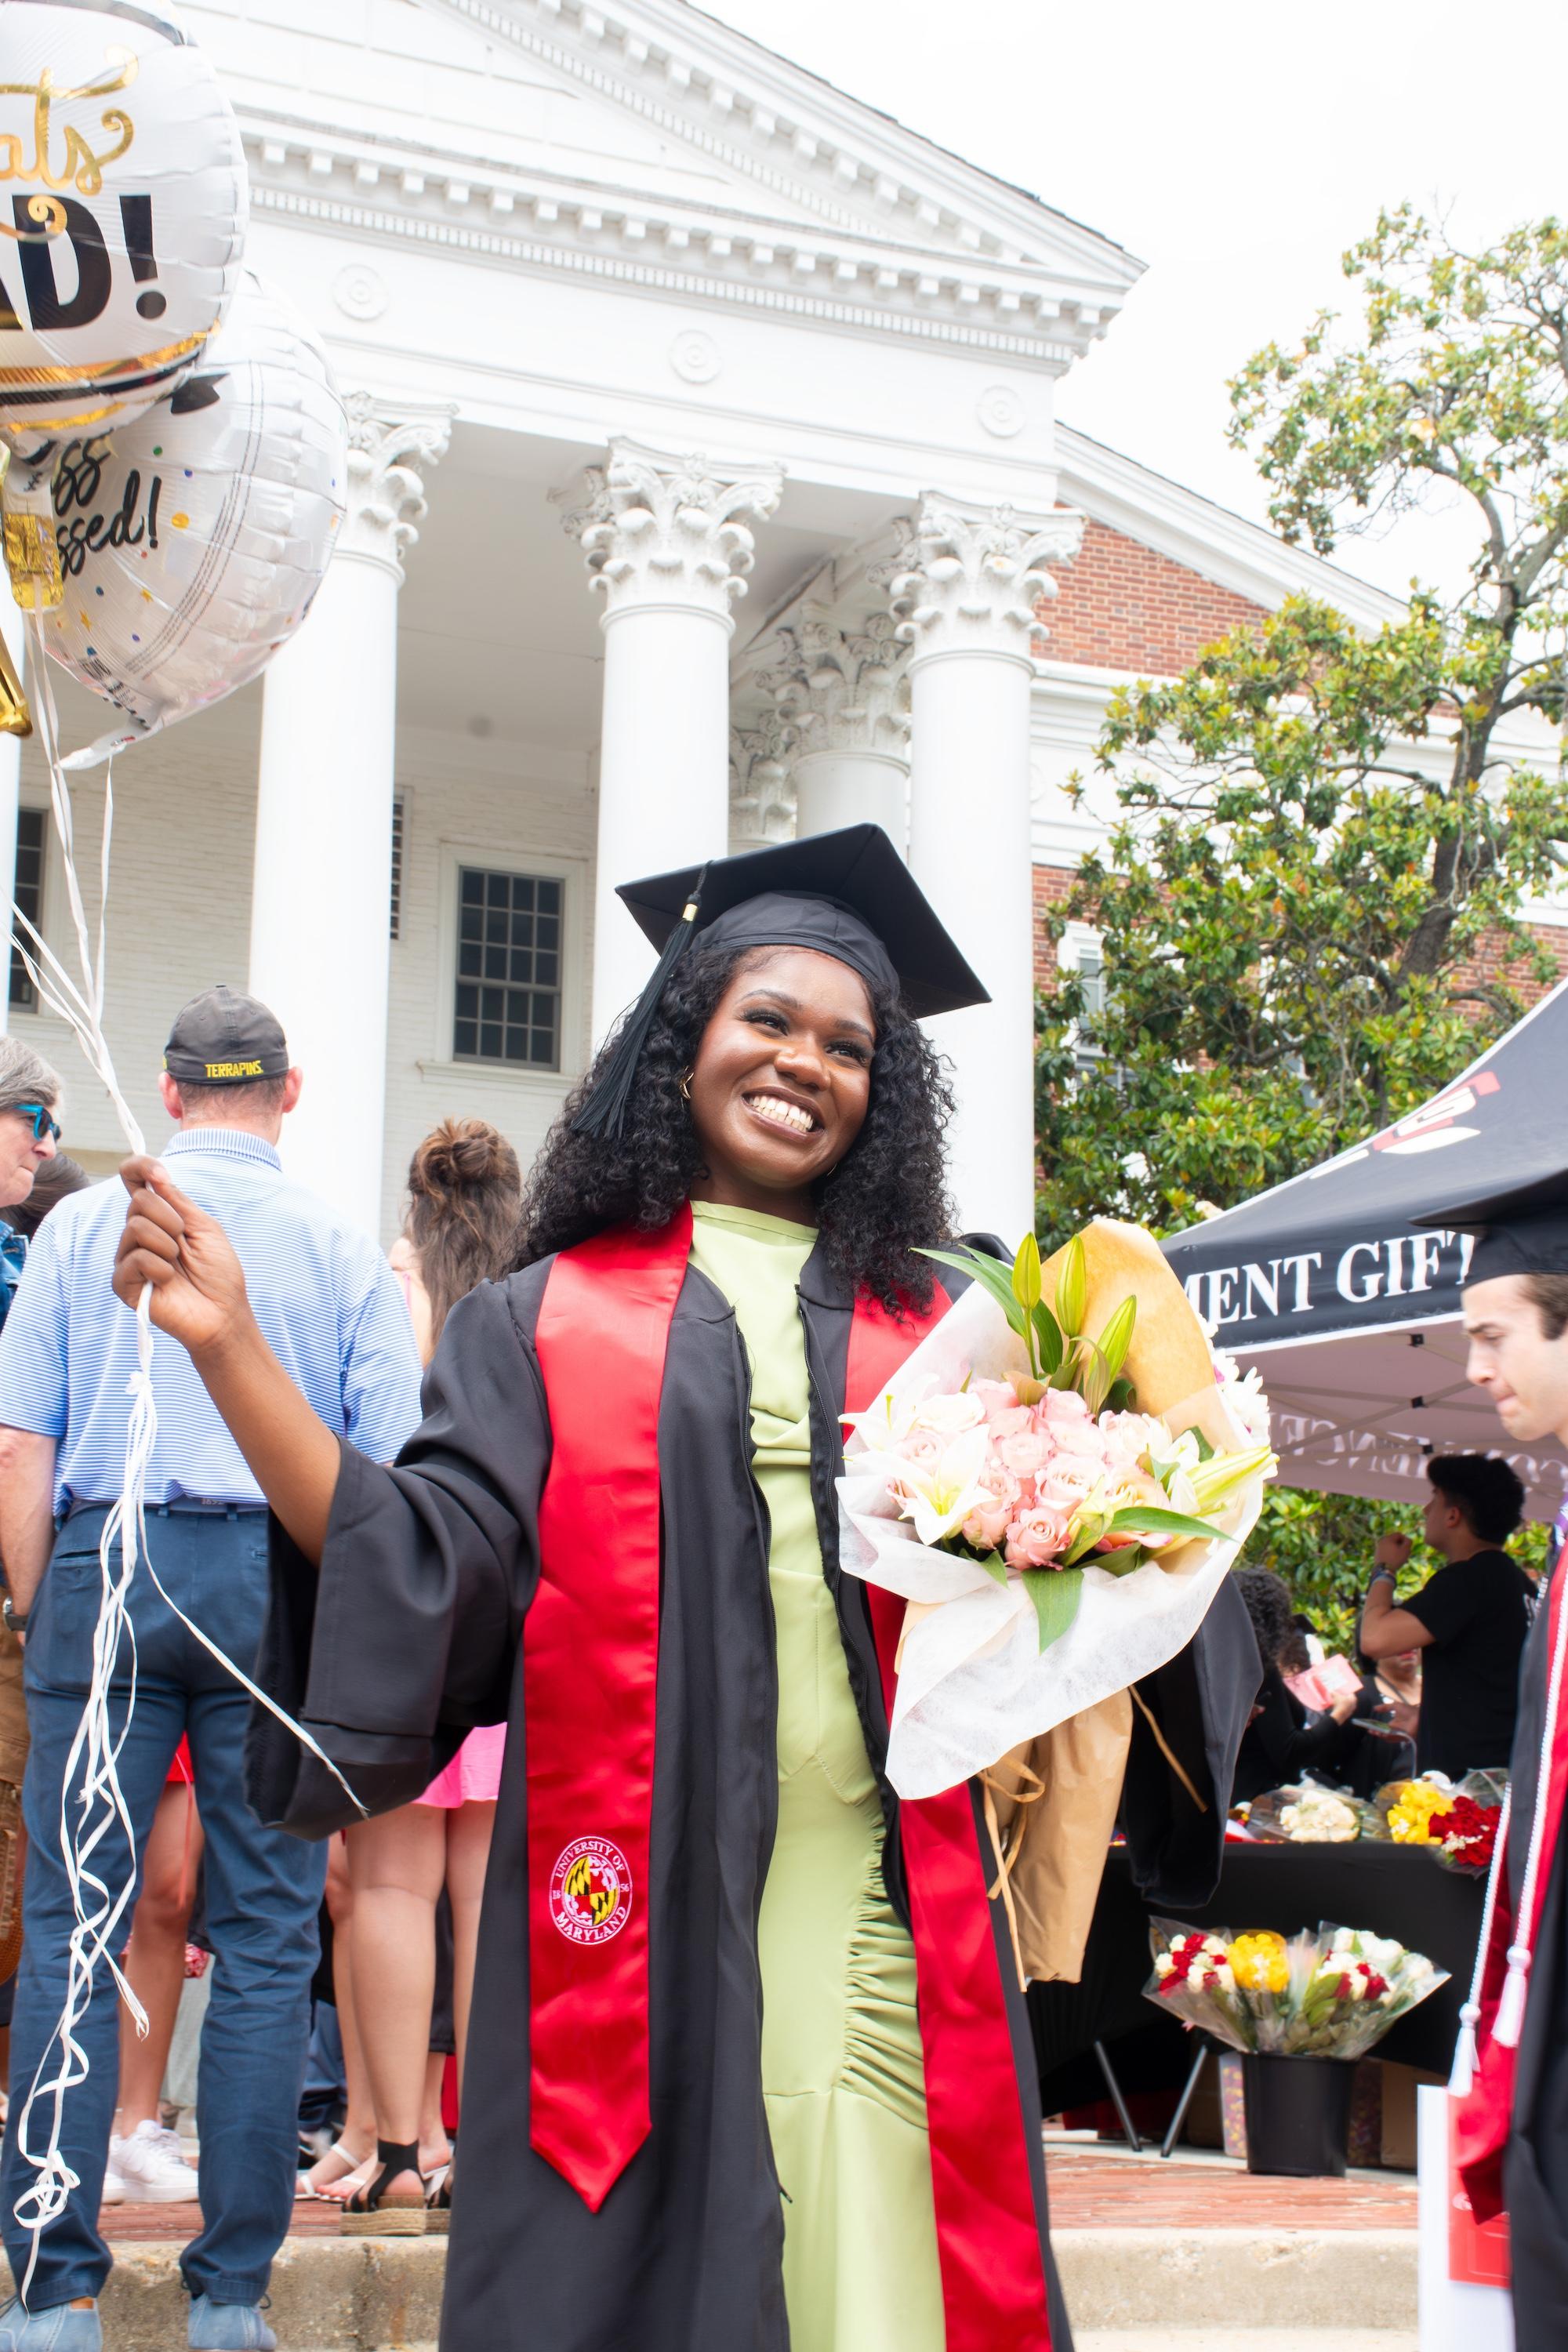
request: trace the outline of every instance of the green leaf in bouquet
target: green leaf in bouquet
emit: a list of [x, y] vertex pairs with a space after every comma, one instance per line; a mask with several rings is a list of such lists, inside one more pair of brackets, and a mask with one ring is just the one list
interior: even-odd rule
[[1112, 1315], [1100, 1333], [1097, 1343], [1099, 1351], [1106, 1365], [1110, 1382], [1114, 1382], [1124, 1364], [1136, 1320], [1137, 1300], [1135, 1295], [1129, 1295]]
[[1097, 1417], [1105, 1409], [1112, 1381], [1111, 1370], [1098, 1344], [1085, 1337], [1077, 1343], [1080, 1360], [1079, 1389], [1090, 1415]]
[[1137, 1410], [1137, 1391], [1131, 1381], [1123, 1375], [1113, 1381], [1106, 1401], [1106, 1409], [1117, 1412], [1131, 1412]]
[[1116, 1512], [1100, 1529], [1100, 1534], [1169, 1535], [1202, 1539], [1233, 1542], [1237, 1539], [1206, 1522], [1169, 1509], [1131, 1505]]
[[1076, 1619], [1081, 1599], [1082, 1580], [1081, 1570], [1024, 1570], [1020, 1580], [1035, 1609], [1038, 1625], [1039, 1649], [1042, 1654], [1065, 1634]]
[[957, 1547], [960, 1556], [970, 1558], [998, 1583], [1005, 1587], [1008, 1580], [1008, 1572], [1003, 1555], [996, 1549], [984, 1555], [969, 1551], [962, 1547]]
[[1075, 1235], [1066, 1246], [1056, 1285], [1055, 1311], [1065, 1334], [1070, 1337], [1076, 1336], [1081, 1328], [1087, 1297], [1087, 1262], [1081, 1235]]
[[1037, 1343], [1039, 1366], [1048, 1379], [1060, 1368], [1065, 1351], [1065, 1343], [1059, 1325], [1050, 1308], [1042, 1299], [1034, 1304], [1031, 1318]]
[[1040, 1301], [1042, 1286], [1040, 1259], [1037, 1242], [1033, 1231], [1026, 1233], [1016, 1257], [1011, 1278], [1014, 1295], [1027, 1314]]
[[1064, 1568], [1072, 1568], [1092, 1549], [1111, 1524], [1110, 1515], [1086, 1509], [1080, 1517], [1077, 1533], [1064, 1557]]
[[1021, 1337], [1027, 1338], [1027, 1317], [1014, 1294], [1010, 1271], [986, 1254], [970, 1250], [952, 1252], [936, 1249], [921, 1249], [917, 1253], [962, 1272], [984, 1285], [1001, 1307], [1011, 1328]]

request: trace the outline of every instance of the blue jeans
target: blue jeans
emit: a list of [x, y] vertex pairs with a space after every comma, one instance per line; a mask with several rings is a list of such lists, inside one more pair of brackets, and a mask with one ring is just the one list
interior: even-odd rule
[[[136, 1700], [119, 1759], [119, 1780], [134, 1832], [137, 1882], [151, 1825], [182, 1732], [188, 1734], [203, 1831], [207, 1919], [217, 1964], [202, 2037], [198, 2087], [202, 2231], [181, 2256], [186, 2288], [224, 2303], [258, 2303], [291, 2215], [297, 2164], [297, 2115], [305, 2063], [326, 1850], [262, 1826], [245, 1802], [243, 1768], [247, 1696], [174, 1617], [139, 1565], [128, 1603], [136, 1645]], [[14, 2210], [37, 2176], [17, 2150], [16, 2126], [39, 2062], [52, 2077], [59, 2053], [49, 2048], [64, 2000], [73, 1908], [59, 1847], [67, 1756], [81, 1717], [100, 1594], [98, 1545], [105, 1511], [85, 1507], [63, 1523], [31, 1612], [24, 1658], [31, 1745], [23, 1795], [29, 1844], [24, 1901], [25, 1935], [12, 2029], [10, 2119], [0, 2165], [0, 2225], [15, 2276], [23, 2278], [34, 2239], [17, 2224]], [[118, 1993], [107, 1966], [100, 1965], [89, 2007], [78, 2030], [89, 2072], [65, 2094], [61, 2149], [81, 2183], [41, 2236], [27, 2303], [34, 2311], [100, 2292], [111, 2262], [96, 2225], [118, 2084]], [[183, 1610], [243, 1669], [254, 1666], [268, 1591], [265, 1512], [148, 1513], [148, 1543], [161, 1580]], [[132, 1864], [123, 1833], [117, 1830], [100, 1845], [93, 1866], [115, 1894]], [[124, 1726], [132, 1646], [123, 1639], [110, 1709], [116, 1731]], [[47, 2143], [51, 2103], [39, 2098], [27, 2135], [35, 2155]]]

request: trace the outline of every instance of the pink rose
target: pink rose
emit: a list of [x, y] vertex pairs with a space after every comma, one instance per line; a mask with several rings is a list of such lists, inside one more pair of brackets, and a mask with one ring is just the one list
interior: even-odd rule
[[1053, 1433], [1077, 1424], [1093, 1425], [1086, 1401], [1075, 1391], [1047, 1389], [1035, 1410], [1045, 1425], [1050, 1428]]
[[1013, 1505], [1005, 1500], [999, 1499], [979, 1507], [963, 1524], [961, 1532], [965, 1541], [978, 1550], [988, 1552], [999, 1549], [1006, 1533]]
[[1005, 1467], [1017, 1477], [1035, 1477], [1052, 1458], [1054, 1448], [1049, 1438], [1038, 1432], [1029, 1429], [998, 1438], [994, 1424], [992, 1432], [997, 1455]]
[[1075, 1506], [1089, 1495], [1100, 1482], [1104, 1467], [1100, 1461], [1086, 1454], [1071, 1454], [1058, 1453], [1037, 1475], [1037, 1484], [1039, 1499], [1044, 1503]]
[[988, 1433], [993, 1444], [998, 1445], [1007, 1439], [1031, 1432], [1036, 1427], [1031, 1409], [1017, 1405], [1016, 1401], [1011, 1408], [1001, 1410], [988, 1417]]
[[1066, 1548], [1072, 1513], [1059, 1507], [1037, 1503], [1022, 1513], [1007, 1526], [1006, 1565], [1016, 1568], [1040, 1568], [1055, 1562]]
[[1010, 1382], [976, 1379], [971, 1381], [968, 1393], [977, 1399], [988, 1423], [993, 1423], [998, 1414], [1017, 1410], [1018, 1402], [1016, 1391]]

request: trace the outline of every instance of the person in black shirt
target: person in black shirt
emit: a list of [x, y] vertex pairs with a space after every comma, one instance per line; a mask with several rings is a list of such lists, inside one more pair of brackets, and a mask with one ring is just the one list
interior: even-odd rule
[[1507, 1769], [1513, 1743], [1521, 1661], [1532, 1612], [1534, 1587], [1526, 1571], [1500, 1547], [1521, 1521], [1525, 1492], [1511, 1466], [1489, 1455], [1435, 1456], [1426, 1465], [1432, 1494], [1422, 1517], [1426, 1540], [1446, 1561], [1416, 1595], [1395, 1607], [1394, 1580], [1411, 1554], [1411, 1538], [1400, 1533], [1381, 1537], [1361, 1623], [1360, 1647], [1373, 1661], [1415, 1648], [1422, 1650], [1422, 1696], [1417, 1741], [1418, 1769], [1441, 1770], [1454, 1780], [1475, 1769]]

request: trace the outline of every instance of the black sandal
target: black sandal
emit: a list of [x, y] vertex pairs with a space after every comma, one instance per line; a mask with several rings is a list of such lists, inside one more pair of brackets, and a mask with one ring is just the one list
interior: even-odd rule
[[[402, 2144], [391, 2143], [378, 2137], [376, 2151], [378, 2171], [373, 2179], [344, 2204], [340, 2223], [341, 2235], [416, 2236], [426, 2233], [426, 2192], [424, 2176], [420, 2173], [418, 2143]], [[421, 2183], [418, 2190], [387, 2190], [386, 2183], [403, 2174], [411, 2174]]]

